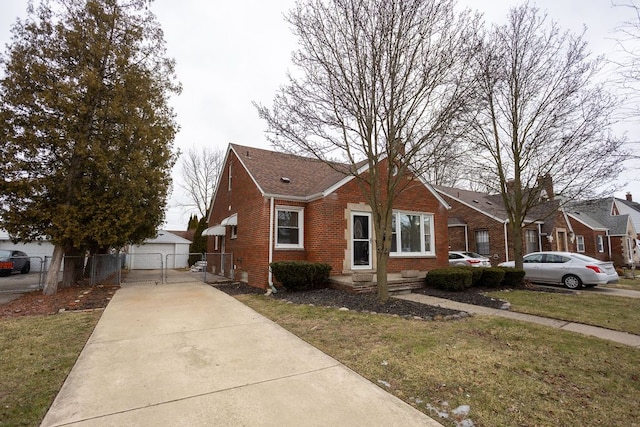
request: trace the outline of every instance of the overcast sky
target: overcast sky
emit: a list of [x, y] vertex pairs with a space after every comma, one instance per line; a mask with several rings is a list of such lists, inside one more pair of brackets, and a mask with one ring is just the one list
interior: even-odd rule
[[[178, 78], [183, 86], [183, 93], [172, 100], [181, 129], [174, 144], [184, 152], [191, 147], [214, 146], [224, 150], [229, 142], [269, 149], [264, 133], [266, 126], [258, 117], [252, 100], [270, 106], [279, 86], [284, 84], [292, 50], [296, 48], [296, 42], [282, 16], [295, 4], [295, 0], [236, 0], [232, 1], [154, 0], [151, 6], [163, 28], [170, 56], [176, 59]], [[628, 8], [613, 7], [610, 0], [538, 0], [531, 3], [546, 11], [564, 29], [581, 31], [583, 26], [587, 27], [586, 38], [593, 54], [612, 54], [615, 48], [613, 31], [622, 21], [634, 19]], [[0, 0], [0, 45], [4, 53], [4, 45], [10, 41], [10, 28], [18, 17], [26, 17], [27, 0]], [[509, 8], [519, 2], [505, 0], [458, 0], [459, 5], [474, 8], [482, 12], [488, 22], [504, 22]], [[180, 202], [179, 175], [174, 169], [174, 192], [170, 201], [165, 229], [184, 230], [190, 213], [178, 207]], [[629, 166], [621, 181], [616, 197], [623, 197], [627, 191], [632, 192], [636, 201], [640, 201], [640, 174], [637, 167]], [[637, 139], [636, 135], [629, 134], [630, 139]]]

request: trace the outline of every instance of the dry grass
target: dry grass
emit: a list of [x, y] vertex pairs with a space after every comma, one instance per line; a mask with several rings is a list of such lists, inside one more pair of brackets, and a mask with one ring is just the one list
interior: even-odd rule
[[638, 272], [635, 279], [633, 278], [621, 278], [617, 284], [609, 284], [602, 287], [608, 287], [614, 288], [634, 290], [640, 291], [640, 272]]
[[640, 298], [627, 298], [584, 292], [576, 294], [565, 294], [523, 291], [489, 292], [490, 296], [506, 300], [512, 304], [512, 311], [526, 313], [597, 326], [640, 335]]
[[[346, 312], [326, 308], [289, 304], [262, 296], [244, 295], [239, 299], [300, 337], [447, 426], [454, 426], [465, 418], [472, 420], [475, 426], [552, 426], [567, 425], [640, 426], [640, 374], [637, 368], [639, 350], [597, 339], [535, 325], [499, 318], [479, 317], [447, 322], [426, 322], [402, 319], [389, 316]], [[453, 410], [462, 405], [470, 405], [469, 416], [456, 416]]]
[[59, 390], [100, 317], [101, 311], [70, 313], [48, 316], [31, 316], [0, 320], [0, 426], [38, 426]]

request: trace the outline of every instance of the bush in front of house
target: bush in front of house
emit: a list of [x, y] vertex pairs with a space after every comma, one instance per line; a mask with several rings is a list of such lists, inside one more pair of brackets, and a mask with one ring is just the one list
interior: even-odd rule
[[477, 284], [478, 287], [496, 288], [500, 287], [502, 283], [505, 276], [505, 269], [498, 267], [489, 267], [487, 268], [482, 268], [483, 272]]
[[303, 290], [322, 287], [328, 282], [330, 272], [332, 268], [329, 264], [303, 261], [281, 261], [271, 263], [270, 267], [275, 279], [289, 290]]
[[472, 271], [466, 268], [456, 267], [451, 267], [447, 268], [443, 268], [430, 270], [427, 274], [425, 280], [427, 286], [449, 291], [460, 291], [468, 288], [472, 285], [473, 275]]
[[501, 286], [509, 288], [514, 287], [519, 287], [523, 285], [524, 281], [525, 272], [523, 269], [519, 269], [503, 267], [505, 274]]
[[467, 266], [455, 266], [454, 268], [466, 269], [467, 270], [471, 272], [472, 276], [472, 282], [471, 286], [477, 286], [477, 285], [480, 280], [483, 273], [484, 268]]

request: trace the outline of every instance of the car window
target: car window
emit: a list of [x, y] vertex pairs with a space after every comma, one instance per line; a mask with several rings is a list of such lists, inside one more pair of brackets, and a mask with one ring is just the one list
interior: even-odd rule
[[449, 259], [458, 259], [462, 258], [462, 256], [458, 254], [452, 253], [450, 254], [449, 255]]
[[579, 260], [589, 263], [599, 263], [600, 261], [596, 259], [585, 255], [579, 254], [572, 254], [572, 257]]
[[571, 259], [570, 258], [562, 255], [554, 254], [545, 254], [545, 257], [544, 262], [547, 263], [563, 263], [567, 262]]
[[484, 256], [477, 253], [471, 252], [464, 252], [463, 254], [469, 257], [474, 258], [485, 258]]
[[523, 261], [525, 263], [541, 263], [542, 261], [542, 254], [534, 254], [523, 257]]

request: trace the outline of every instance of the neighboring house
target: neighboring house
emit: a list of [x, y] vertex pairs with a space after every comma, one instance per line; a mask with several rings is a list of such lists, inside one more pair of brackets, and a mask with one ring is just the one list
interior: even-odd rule
[[630, 218], [635, 230], [638, 234], [639, 239], [640, 237], [640, 203], [633, 201], [632, 194], [627, 191], [625, 199], [621, 199], [617, 198], [614, 199], [615, 210], [620, 214], [628, 214]]
[[26, 253], [30, 258], [31, 271], [36, 272], [41, 271], [45, 258], [51, 258], [54, 247], [52, 243], [48, 240], [43, 238], [29, 243], [14, 243], [11, 239], [8, 233], [4, 230], [0, 230], [0, 249], [18, 250]]
[[[571, 203], [568, 207], [572, 218], [590, 218], [607, 230], [606, 237], [606, 243], [608, 246], [609, 255], [608, 260], [613, 261], [616, 266], [623, 266], [638, 265], [640, 262], [640, 256], [637, 241], [638, 236], [637, 231], [629, 214], [625, 214], [620, 212], [621, 200], [611, 197], [605, 198]], [[587, 252], [587, 255], [594, 256], [593, 254]]]
[[[371, 209], [366, 203], [356, 179], [314, 159], [249, 147], [231, 144], [227, 151], [222, 172], [209, 211], [208, 226], [203, 235], [209, 235], [208, 252], [228, 254], [233, 257], [229, 267], [211, 266], [217, 273], [231, 275], [255, 287], [264, 288], [274, 283], [269, 268], [269, 262], [288, 260], [302, 260], [327, 263], [332, 266], [332, 275], [349, 275], [360, 272], [374, 272], [376, 268], [376, 246]], [[398, 197], [394, 207], [394, 224], [392, 252], [388, 264], [388, 273], [411, 269], [423, 271], [447, 265], [447, 204], [430, 185], [415, 177], [410, 182], [410, 188]], [[365, 167], [359, 173], [369, 173]]]
[[[466, 251], [473, 251], [490, 258], [493, 265], [514, 259], [513, 243], [507, 214], [500, 194], [491, 194], [441, 186], [433, 186], [451, 207], [449, 214], [449, 250]], [[567, 217], [559, 206], [559, 202], [553, 199], [553, 189], [541, 190], [546, 200], [530, 212], [523, 227], [523, 254], [543, 250], [571, 250], [574, 246], [573, 231]]]
[[156, 237], [148, 239], [141, 245], [130, 245], [127, 250], [126, 265], [127, 269], [141, 269], [184, 268], [188, 267], [189, 246], [191, 241], [178, 236], [168, 231], [163, 230], [159, 230]]

